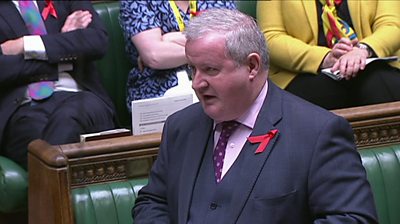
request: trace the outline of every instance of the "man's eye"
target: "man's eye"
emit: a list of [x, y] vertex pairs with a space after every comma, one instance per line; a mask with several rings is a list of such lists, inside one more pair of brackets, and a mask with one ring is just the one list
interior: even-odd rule
[[211, 72], [216, 70], [216, 69], [209, 67], [205, 70], [208, 72]]
[[218, 73], [218, 70], [215, 68], [211, 67], [207, 67], [205, 71], [206, 71], [207, 74], [214, 75]]

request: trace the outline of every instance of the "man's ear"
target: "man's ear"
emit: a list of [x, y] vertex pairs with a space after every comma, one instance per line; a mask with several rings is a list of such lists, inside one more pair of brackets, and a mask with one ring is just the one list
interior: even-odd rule
[[259, 72], [261, 68], [261, 61], [260, 56], [256, 53], [252, 53], [248, 55], [247, 60], [249, 72], [249, 79], [252, 80], [256, 77]]

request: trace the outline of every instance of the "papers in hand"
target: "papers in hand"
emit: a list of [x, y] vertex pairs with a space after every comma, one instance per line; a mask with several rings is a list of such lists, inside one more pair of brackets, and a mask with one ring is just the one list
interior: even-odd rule
[[163, 126], [168, 116], [175, 112], [188, 106], [193, 103], [193, 96], [190, 92], [189, 94], [178, 95], [165, 97], [166, 96], [161, 97], [141, 100], [132, 101], [132, 131], [133, 135], [138, 135], [150, 133], [162, 132]]
[[[333, 72], [332, 73], [331, 68], [325, 68], [327, 69], [322, 69], [321, 72], [326, 75], [335, 80], [339, 80], [343, 79], [343, 76], [339, 73], [340, 71], [338, 70]], [[380, 60], [389, 62], [398, 60], [400, 59], [396, 56], [391, 56], [391, 57], [373, 58], [368, 58], [366, 61], [366, 65], [367, 65], [372, 62]]]

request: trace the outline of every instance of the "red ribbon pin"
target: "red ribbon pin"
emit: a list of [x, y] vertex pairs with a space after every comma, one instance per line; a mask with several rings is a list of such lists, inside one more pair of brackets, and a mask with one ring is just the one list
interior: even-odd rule
[[56, 18], [57, 18], [57, 13], [54, 7], [52, 0], [46, 0], [46, 6], [43, 10], [42, 12], [42, 16], [44, 19], [45, 20], [47, 19], [49, 14]]
[[261, 153], [263, 152], [270, 141], [278, 132], [278, 130], [276, 129], [269, 131], [267, 134], [258, 136], [252, 136], [248, 137], [249, 142], [254, 144], [255, 143], [260, 143], [258, 147], [255, 152], [255, 154]]

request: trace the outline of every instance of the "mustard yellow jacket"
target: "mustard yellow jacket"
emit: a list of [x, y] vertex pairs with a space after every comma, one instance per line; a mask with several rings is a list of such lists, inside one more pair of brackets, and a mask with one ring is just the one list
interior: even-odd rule
[[[330, 49], [326, 47], [317, 46], [318, 40], [318, 18], [316, 6], [316, 2], [312, 0], [271, 0], [267, 1], [258, 1], [257, 6], [257, 19], [269, 45], [271, 66], [270, 69], [270, 77], [280, 88], [285, 88], [298, 73], [304, 72], [317, 74], [319, 66]], [[348, 5], [354, 29], [358, 37], [359, 41], [369, 45], [379, 57], [393, 56], [394, 55], [400, 56], [400, 1], [396, 0], [349, 0]], [[393, 62], [393, 66], [400, 67], [400, 62]]]

